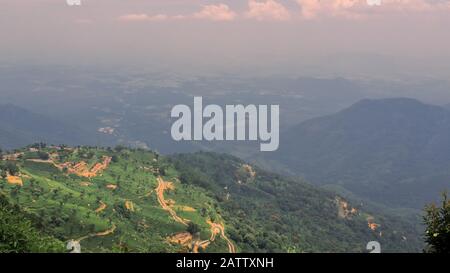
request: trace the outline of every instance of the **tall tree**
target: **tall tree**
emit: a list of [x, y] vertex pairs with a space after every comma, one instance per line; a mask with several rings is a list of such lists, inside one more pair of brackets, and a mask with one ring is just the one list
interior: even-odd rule
[[429, 205], [425, 208], [426, 214], [424, 217], [424, 221], [427, 228], [426, 231], [425, 240], [429, 247], [424, 251], [432, 253], [450, 253], [450, 201], [448, 198], [447, 193], [443, 193], [443, 198], [442, 205], [443, 206], [439, 207], [434, 204]]

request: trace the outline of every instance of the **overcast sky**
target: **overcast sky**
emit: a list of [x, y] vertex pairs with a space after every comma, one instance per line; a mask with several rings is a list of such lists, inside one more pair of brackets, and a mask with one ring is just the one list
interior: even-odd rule
[[450, 0], [382, 0], [381, 5], [368, 6], [367, 2], [376, 0], [254, 0], [211, 1], [191, 0], [81, 0], [81, 6], [69, 6], [65, 0], [0, 0], [0, 60], [44, 63], [79, 64], [111, 64], [123, 66], [143, 66], [180, 71], [223, 71], [233, 73], [245, 71], [300, 74], [304, 71], [334, 71], [336, 75], [376, 70], [407, 70], [413, 73], [445, 77], [450, 75]]

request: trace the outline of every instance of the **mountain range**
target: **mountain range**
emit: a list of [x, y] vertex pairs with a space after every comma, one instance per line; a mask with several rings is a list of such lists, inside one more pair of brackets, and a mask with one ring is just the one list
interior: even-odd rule
[[280, 149], [267, 157], [277, 162], [281, 163], [294, 173], [303, 176], [312, 183], [319, 185], [326, 185], [352, 192], [361, 197], [389, 206], [421, 208], [426, 203], [435, 200], [441, 191], [449, 188], [450, 180], [450, 111], [440, 106], [428, 105], [412, 99], [402, 98], [395, 99], [363, 100], [335, 114], [306, 121], [281, 134]]
[[76, 145], [89, 144], [95, 144], [96, 134], [85, 131], [81, 128], [41, 114], [36, 113], [15, 105], [10, 104], [0, 105], [0, 147], [4, 149], [12, 149], [24, 146], [37, 142], [42, 142], [60, 144]]
[[[440, 192], [448, 188], [450, 172], [450, 114], [448, 107], [429, 105], [413, 99], [403, 98], [392, 98], [388, 99], [364, 99], [339, 112], [326, 116], [310, 119], [285, 129], [281, 133], [280, 149], [274, 153], [244, 157], [248, 160], [261, 163], [268, 169], [279, 171], [283, 173], [302, 176], [313, 184], [327, 187], [342, 193], [350, 193], [362, 198], [388, 206], [418, 208], [436, 199]], [[36, 142], [43, 142], [57, 144], [81, 145], [85, 144], [106, 146], [131, 142], [114, 134], [105, 134], [92, 129], [85, 129], [80, 122], [70, 123], [35, 113], [23, 108], [9, 104], [0, 106], [0, 147], [4, 149], [18, 148]], [[248, 153], [248, 146], [237, 150], [235, 146], [211, 145], [207, 143], [198, 143], [198, 150], [205, 144], [211, 151], [229, 152], [239, 155]], [[140, 130], [153, 131], [154, 141], [151, 147], [158, 150], [160, 145], [165, 146], [167, 136], [155, 125], [151, 129], [139, 126]], [[191, 144], [177, 144], [180, 152], [191, 150], [182, 148]]]
[[[450, 114], [448, 107], [437, 106], [406, 98], [364, 99], [334, 114], [310, 119], [285, 129], [281, 134], [280, 150], [251, 158], [252, 165], [230, 155], [202, 152], [162, 156], [155, 152], [122, 147], [106, 148], [118, 142], [115, 135], [94, 131], [9, 104], [0, 106], [0, 147], [8, 150], [0, 165], [3, 170], [1, 187], [2, 219], [10, 219], [5, 231], [20, 237], [26, 229], [37, 238], [46, 238], [44, 243], [37, 239], [24, 245], [24, 249], [50, 244], [44, 251], [63, 251], [65, 242], [81, 240], [83, 250], [89, 252], [131, 251], [144, 252], [219, 252], [230, 251], [253, 252], [365, 252], [365, 241], [379, 240], [386, 251], [418, 251], [422, 250], [420, 210], [439, 197], [439, 193], [449, 188], [450, 166]], [[35, 142], [74, 145], [78, 147], [36, 145], [25, 146]], [[12, 163], [18, 168], [16, 176], [7, 172]], [[100, 144], [105, 148], [84, 146]]]

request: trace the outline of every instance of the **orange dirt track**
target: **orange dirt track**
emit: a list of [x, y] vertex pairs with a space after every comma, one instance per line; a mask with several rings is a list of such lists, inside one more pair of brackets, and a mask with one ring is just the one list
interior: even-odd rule
[[[211, 226], [211, 236], [209, 240], [195, 242], [193, 246], [193, 252], [198, 254], [198, 248], [200, 247], [204, 249], [212, 242], [215, 240], [217, 233], [227, 242], [228, 246], [229, 253], [236, 253], [236, 249], [234, 245], [225, 234], [225, 229], [223, 224], [214, 223], [208, 219], [207, 223]], [[189, 222], [189, 220], [179, 217], [173, 209], [168, 205], [164, 197], [164, 191], [174, 189], [172, 182], [164, 181], [161, 177], [157, 177], [158, 185], [156, 189], [156, 193], [157, 195], [158, 201], [162, 208], [170, 213], [172, 217], [175, 221], [187, 226]]]
[[167, 202], [164, 197], [164, 191], [167, 190], [173, 189], [173, 183], [164, 181], [161, 177], [157, 177], [158, 185], [156, 189], [157, 198], [159, 203], [163, 209], [169, 212], [172, 217], [175, 221], [184, 225], [187, 226], [189, 222], [189, 220], [184, 219], [178, 216], [174, 210], [168, 205], [167, 206]]

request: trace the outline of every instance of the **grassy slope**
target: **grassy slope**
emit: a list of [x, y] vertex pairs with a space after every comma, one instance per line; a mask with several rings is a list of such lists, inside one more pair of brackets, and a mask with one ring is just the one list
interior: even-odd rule
[[[36, 155], [27, 151], [17, 162], [24, 183], [23, 187], [8, 184], [5, 179], [0, 179], [0, 189], [10, 203], [18, 205], [27, 215], [38, 220], [40, 226], [59, 241], [77, 239], [116, 227], [113, 233], [106, 236], [92, 236], [81, 241], [83, 252], [178, 252], [187, 251], [183, 246], [167, 243], [167, 237], [185, 231], [186, 227], [172, 219], [167, 211], [163, 210], [158, 202], [155, 190], [157, 186], [156, 176], [161, 174], [164, 180], [174, 182], [175, 190], [165, 192], [165, 200], [171, 199], [175, 201], [174, 209], [180, 217], [188, 219], [200, 227], [200, 240], [209, 239], [211, 232], [206, 220], [211, 219], [224, 223], [226, 233], [236, 246], [238, 251], [250, 252], [291, 251], [346, 251], [359, 252], [364, 251], [365, 245], [369, 240], [379, 240], [387, 251], [419, 251], [422, 244], [417, 239], [417, 230], [401, 220], [388, 216], [376, 214], [374, 218], [382, 224], [383, 236], [368, 229], [366, 220], [367, 212], [362, 212], [351, 219], [340, 219], [337, 215], [337, 208], [334, 201], [335, 195], [303, 183], [259, 170], [256, 177], [249, 179], [242, 170], [242, 162], [234, 157], [204, 153], [176, 156], [171, 158], [159, 157], [151, 152], [123, 149], [114, 150], [87, 148], [60, 150], [45, 148], [44, 153], [58, 153], [57, 163], [86, 161], [90, 166], [102, 161], [102, 156], [114, 156], [114, 160], [101, 175], [91, 178], [82, 177], [62, 171], [50, 164], [28, 161]], [[224, 252], [228, 250], [225, 240], [218, 238], [204, 250], [210, 252]], [[136, 210], [130, 211], [125, 208], [125, 201], [132, 201]], [[182, 206], [193, 207], [196, 211], [181, 211]], [[107, 207], [100, 212], [94, 212], [103, 202]], [[116, 190], [106, 188], [111, 184], [118, 185]], [[82, 186], [83, 182], [89, 182], [91, 186]], [[243, 183], [236, 183], [241, 179]]]
[[[172, 246], [166, 242], [166, 237], [175, 233], [185, 231], [186, 227], [173, 221], [169, 214], [161, 208], [154, 193], [157, 184], [155, 175], [142, 167], [157, 165], [153, 160], [155, 155], [149, 152], [123, 150], [121, 153], [98, 149], [83, 149], [73, 152], [64, 151], [59, 153], [63, 157], [61, 162], [71, 161], [76, 162], [84, 160], [92, 165], [96, 162], [101, 161], [101, 156], [118, 154], [118, 161], [111, 164], [102, 175], [89, 179], [72, 174], [68, 175], [48, 163], [41, 163], [24, 160], [18, 162], [24, 183], [23, 187], [9, 185], [4, 178], [1, 182], [2, 192], [9, 196], [11, 202], [18, 205], [28, 213], [40, 218], [41, 224], [57, 238], [66, 241], [70, 239], [78, 239], [89, 234], [105, 231], [114, 225], [118, 227], [112, 235], [101, 237], [92, 237], [82, 241], [83, 251], [110, 251], [114, 250], [131, 251], [170, 252], [183, 250], [178, 246]], [[166, 193], [166, 199], [170, 198], [176, 200], [176, 206], [188, 205], [197, 209], [195, 212], [184, 212], [179, 214], [183, 217], [188, 218], [201, 227], [201, 238], [210, 238], [209, 227], [206, 223], [206, 218], [199, 215], [200, 209], [204, 207], [209, 208], [215, 202], [200, 189], [186, 185], [181, 185], [175, 178], [174, 170], [167, 166], [165, 179], [174, 182], [175, 191]], [[133, 202], [135, 209], [134, 213], [129, 211], [124, 207], [127, 200]], [[107, 208], [98, 213], [94, 212], [100, 205], [100, 201], [106, 204]], [[107, 184], [113, 184], [119, 186], [115, 191], [107, 188]], [[82, 186], [82, 182], [90, 182], [91, 186]], [[227, 248], [219, 248], [218, 251], [225, 251]], [[189, 200], [189, 204], [184, 204], [185, 200]], [[46, 152], [54, 152], [47, 148]], [[144, 196], [153, 191], [150, 196]], [[220, 239], [216, 242], [220, 246]], [[213, 244], [210, 249], [215, 249]]]

